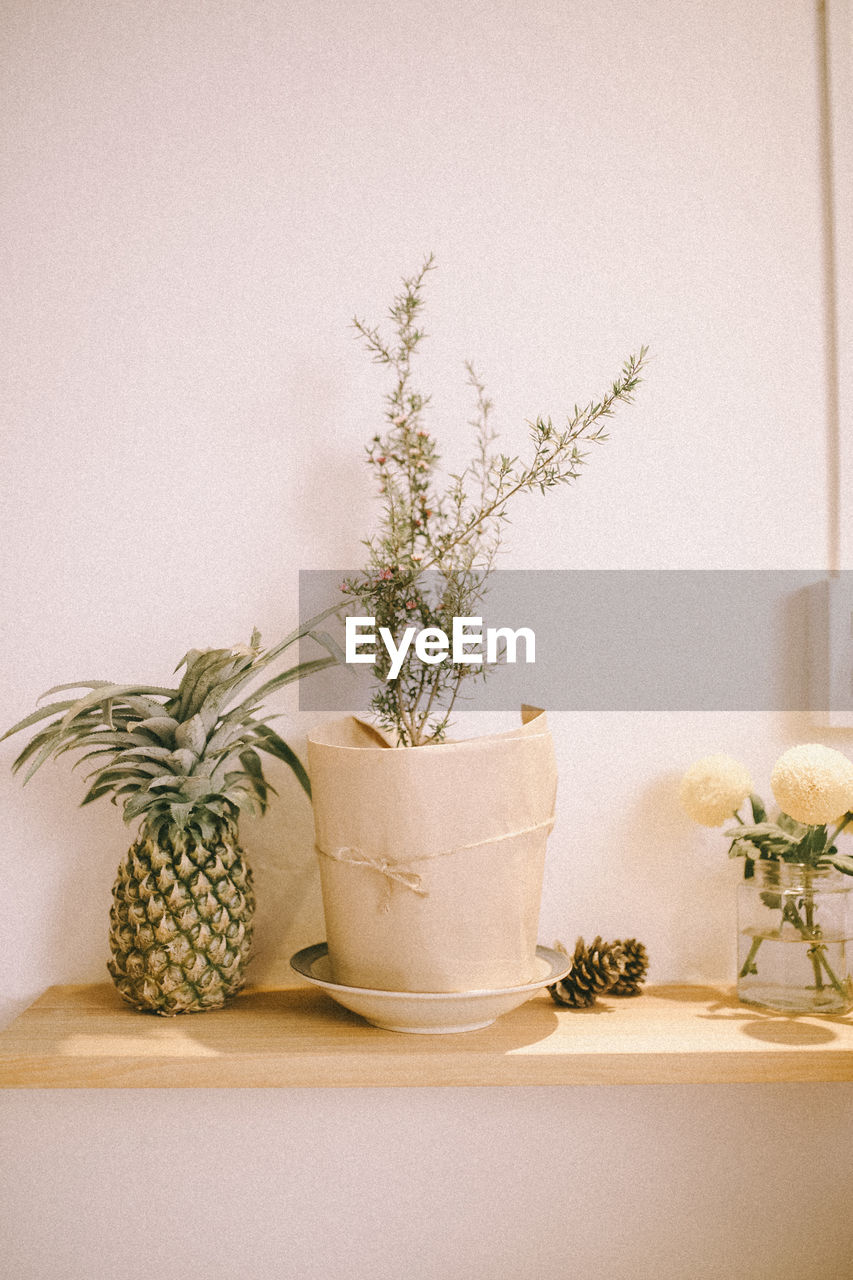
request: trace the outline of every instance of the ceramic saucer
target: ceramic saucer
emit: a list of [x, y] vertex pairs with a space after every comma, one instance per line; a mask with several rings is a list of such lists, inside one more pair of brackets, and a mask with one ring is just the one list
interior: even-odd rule
[[571, 968], [571, 958], [548, 947], [536, 947], [537, 976], [526, 984], [502, 989], [444, 993], [398, 992], [349, 986], [332, 981], [327, 942], [322, 942], [300, 950], [290, 960], [291, 967], [310, 982], [321, 988], [340, 1005], [358, 1014], [373, 1025], [385, 1029], [404, 1033], [443, 1034], [477, 1030], [490, 1025], [500, 1016], [523, 1003], [538, 990], [560, 980]]

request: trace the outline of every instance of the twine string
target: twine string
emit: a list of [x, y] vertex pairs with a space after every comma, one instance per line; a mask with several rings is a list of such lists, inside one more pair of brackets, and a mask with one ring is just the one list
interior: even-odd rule
[[406, 868], [410, 864], [415, 864], [498, 843], [543, 830], [551, 831], [555, 820], [553, 815], [547, 819], [517, 830], [512, 831], [409, 859], [406, 865], [390, 863], [386, 858], [370, 856], [355, 846], [342, 846], [332, 849], [324, 849], [319, 844], [315, 846], [318, 854], [344, 864], [365, 867], [378, 873], [384, 878], [384, 890], [379, 908], [386, 913], [390, 910], [391, 900], [394, 885], [399, 885], [423, 897], [428, 896], [428, 890], [423, 887], [422, 876]]

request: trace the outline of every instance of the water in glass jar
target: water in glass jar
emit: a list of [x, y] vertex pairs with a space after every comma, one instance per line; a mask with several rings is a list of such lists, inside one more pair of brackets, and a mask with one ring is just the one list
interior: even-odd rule
[[[849, 938], [822, 940], [817, 944], [801, 937], [765, 936], [742, 931], [739, 935], [737, 995], [741, 1001], [765, 1006], [785, 1012], [818, 1013], [842, 1013], [853, 1006], [853, 991], [848, 973]], [[748, 962], [756, 972], [742, 973]]]

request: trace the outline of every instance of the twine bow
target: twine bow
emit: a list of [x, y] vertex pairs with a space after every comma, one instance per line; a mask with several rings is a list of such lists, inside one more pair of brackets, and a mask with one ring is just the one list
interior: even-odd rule
[[396, 883], [408, 888], [421, 896], [427, 896], [427, 892], [422, 886], [422, 879], [417, 873], [405, 870], [381, 857], [371, 857], [354, 847], [344, 846], [331, 851], [321, 849], [317, 846], [318, 851], [336, 861], [350, 865], [367, 867], [381, 874], [385, 880], [385, 892], [381, 906], [384, 913], [390, 909], [392, 885]]
[[[384, 879], [384, 890], [380, 906], [381, 912], [386, 913], [390, 910], [393, 885], [398, 884], [424, 897], [429, 895], [423, 885], [421, 876], [414, 872], [404, 869], [382, 857], [371, 857], [355, 846], [343, 846], [329, 851], [315, 845], [317, 852], [335, 861], [349, 865], [366, 867], [379, 873]], [[434, 853], [426, 854], [408, 861], [417, 863], [496, 843], [545, 829], [550, 830], [556, 820], [552, 817], [524, 828]]]

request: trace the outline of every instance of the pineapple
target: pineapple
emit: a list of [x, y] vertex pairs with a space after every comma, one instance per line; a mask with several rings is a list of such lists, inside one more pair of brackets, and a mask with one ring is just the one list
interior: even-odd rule
[[[86, 695], [43, 706], [7, 731], [3, 738], [55, 715], [29, 742], [12, 765], [15, 772], [28, 765], [24, 782], [47, 760], [72, 749], [85, 751], [79, 762], [98, 758], [83, 805], [107, 794], [122, 807], [125, 821], [139, 823], [138, 835], [118, 869], [110, 915], [110, 973], [122, 997], [135, 1008], [165, 1016], [218, 1008], [241, 987], [251, 948], [255, 902], [251, 873], [238, 842], [238, 821], [242, 810], [265, 811], [271, 786], [265, 780], [259, 751], [287, 762], [310, 798], [310, 783], [300, 760], [260, 714], [262, 699], [285, 684], [339, 660], [334, 643], [307, 625], [272, 650], [262, 651], [256, 630], [248, 646], [189, 651], [175, 669], [185, 668], [177, 689], [102, 682], [59, 685], [43, 696], [88, 688]], [[233, 706], [237, 694], [286, 647], [309, 633], [329, 652], [274, 676]]]

